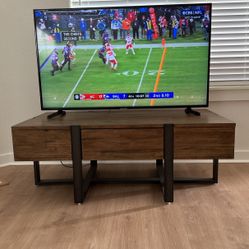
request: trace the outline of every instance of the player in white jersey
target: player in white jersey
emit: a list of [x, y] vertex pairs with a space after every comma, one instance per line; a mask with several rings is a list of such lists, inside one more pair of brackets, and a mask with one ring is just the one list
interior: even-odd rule
[[129, 33], [126, 38], [126, 54], [128, 54], [129, 50], [131, 50], [133, 54], [134, 56], [135, 54], [135, 52], [133, 47], [134, 43], [133, 45], [133, 39], [130, 35]]
[[107, 49], [106, 52], [106, 63], [107, 65], [110, 61], [111, 67], [112, 70], [116, 70], [117, 68], [118, 63], [116, 58], [115, 57], [116, 55], [113, 50], [109, 49]]

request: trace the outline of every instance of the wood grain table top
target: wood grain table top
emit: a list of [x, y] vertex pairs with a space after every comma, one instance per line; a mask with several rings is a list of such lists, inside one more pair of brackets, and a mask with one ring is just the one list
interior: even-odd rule
[[101, 128], [129, 128], [138, 126], [140, 127], [161, 127], [165, 124], [185, 125], [212, 124], [235, 124], [231, 121], [206, 109], [199, 110], [202, 116], [186, 115], [183, 109], [171, 110], [173, 109], [146, 109], [148, 110], [140, 109], [133, 110], [127, 109], [123, 109], [119, 110], [104, 110], [76, 111], [68, 111], [65, 116], [62, 117], [58, 116], [52, 119], [48, 120], [47, 117], [51, 112], [46, 112], [38, 116], [25, 121], [13, 126], [15, 128], [31, 128], [33, 129], [41, 127], [64, 129], [76, 124], [84, 128], [90, 128], [94, 129]]

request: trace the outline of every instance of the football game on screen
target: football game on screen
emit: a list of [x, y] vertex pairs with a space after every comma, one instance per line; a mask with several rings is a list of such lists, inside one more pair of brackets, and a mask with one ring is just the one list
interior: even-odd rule
[[156, 6], [123, 8], [48, 10], [34, 10], [39, 60], [40, 83], [42, 98], [42, 105], [44, 109], [63, 109], [119, 107], [188, 106], [206, 105], [207, 99], [210, 23], [210, 5]]

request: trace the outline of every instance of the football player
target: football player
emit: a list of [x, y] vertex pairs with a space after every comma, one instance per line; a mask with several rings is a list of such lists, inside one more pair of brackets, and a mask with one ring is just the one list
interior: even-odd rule
[[52, 54], [51, 61], [52, 68], [51, 73], [52, 76], [54, 76], [54, 73], [60, 69], [60, 65], [58, 59], [59, 61], [58, 52], [56, 48]]
[[105, 49], [106, 51], [109, 50], [113, 51], [113, 49], [112, 45], [108, 42], [107, 42], [103, 45], [105, 45]]
[[64, 57], [64, 61], [63, 59], [62, 64], [61, 66], [60, 69], [62, 72], [63, 67], [68, 63], [68, 70], [71, 70], [71, 64], [72, 48], [71, 50], [72, 44], [69, 42], [68, 41], [62, 52]]
[[98, 50], [98, 55], [101, 60], [102, 58], [103, 64], [106, 64], [105, 52], [106, 50], [104, 46]]
[[107, 65], [110, 61], [111, 67], [112, 70], [117, 70], [117, 67], [118, 63], [116, 58], [115, 57], [116, 55], [113, 50], [109, 49], [107, 50], [106, 51], [106, 63]]
[[106, 44], [105, 42], [105, 46], [106, 58], [106, 64], [108, 64], [109, 60], [109, 55], [107, 54], [110, 54], [110, 51], [114, 53], [113, 54], [115, 57], [116, 55], [114, 51], [113, 47], [108, 41]]
[[133, 39], [130, 35], [129, 33], [128, 33], [125, 40], [126, 40], [126, 54], [128, 54], [129, 50], [131, 50], [133, 54], [134, 56], [135, 54], [135, 52], [133, 47], [134, 43], [133, 45]]

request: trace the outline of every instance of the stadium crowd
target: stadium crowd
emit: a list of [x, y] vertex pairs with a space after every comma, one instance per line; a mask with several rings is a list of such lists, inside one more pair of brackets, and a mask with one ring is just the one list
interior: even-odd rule
[[[179, 36], [184, 37], [193, 35], [199, 27], [202, 29], [204, 37], [207, 41], [210, 31], [210, 23], [209, 10], [201, 9], [194, 12], [193, 11], [188, 13], [180, 8], [175, 9], [163, 7], [158, 7], [154, 8], [120, 9], [109, 9], [93, 10], [81, 14], [78, 10], [67, 15], [60, 13], [41, 12], [36, 18], [38, 28], [45, 32], [52, 34], [58, 43], [62, 42], [61, 35], [61, 31], [77, 31], [81, 32], [81, 40], [96, 40], [103, 39], [103, 35], [107, 33], [112, 36], [112, 40], [125, 39], [128, 33], [132, 35], [134, 39], [142, 39], [151, 40], [159, 37], [177, 39]], [[190, 15], [189, 13], [195, 13], [195, 15]]]

